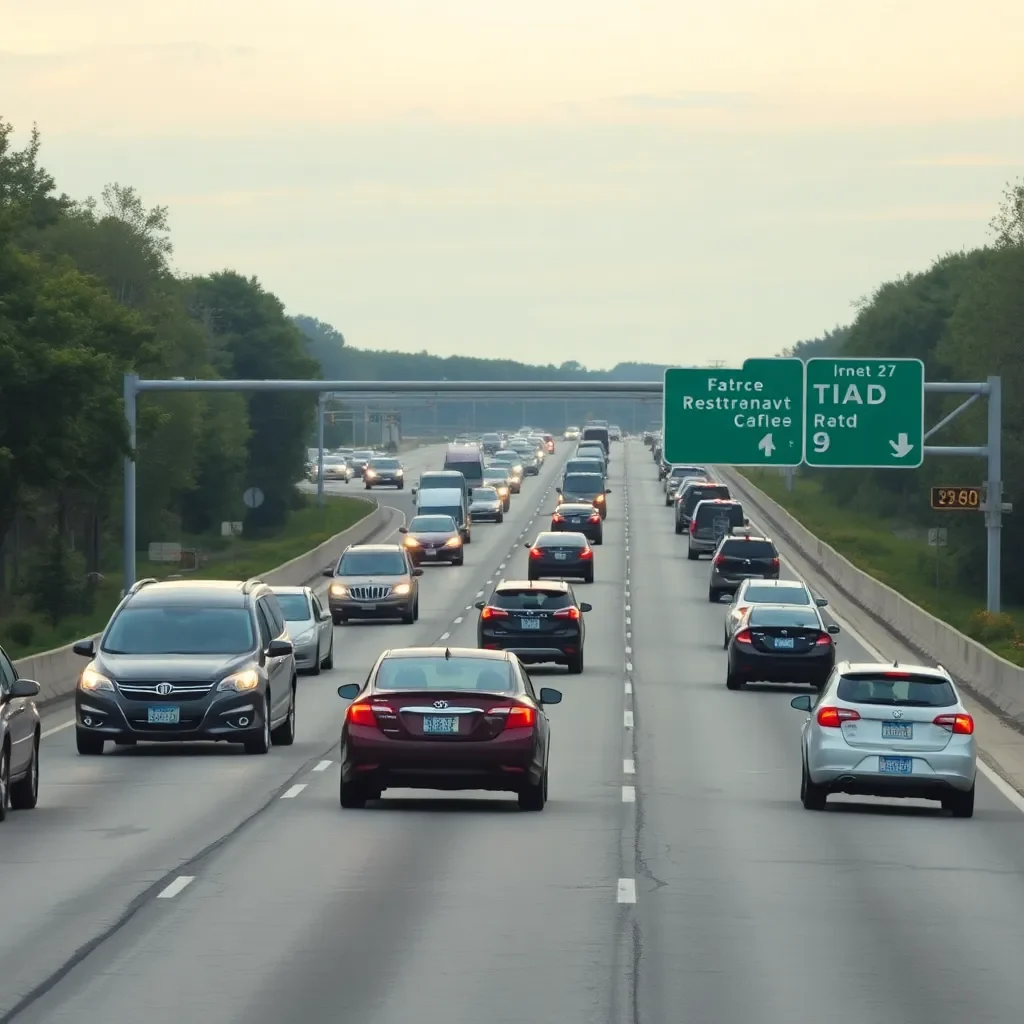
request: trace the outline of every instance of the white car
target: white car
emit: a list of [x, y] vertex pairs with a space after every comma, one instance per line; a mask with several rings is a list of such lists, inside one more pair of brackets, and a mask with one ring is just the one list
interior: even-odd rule
[[727, 649], [731, 637], [738, 627], [748, 608], [755, 604], [794, 605], [825, 607], [829, 602], [823, 598], [815, 598], [803, 582], [796, 580], [775, 580], [751, 578], [741, 582], [726, 612], [724, 627], [723, 649]]
[[801, 733], [801, 802], [807, 810], [823, 810], [830, 793], [938, 800], [955, 817], [973, 817], [977, 761], [973, 719], [964, 706], [950, 676], [942, 667], [844, 662], [835, 667], [819, 697], [802, 695], [791, 700], [791, 706], [807, 714]]

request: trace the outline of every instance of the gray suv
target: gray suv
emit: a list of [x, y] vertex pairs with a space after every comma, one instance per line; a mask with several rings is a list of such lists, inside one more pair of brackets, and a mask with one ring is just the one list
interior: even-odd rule
[[335, 625], [340, 625], [352, 618], [374, 618], [399, 619], [408, 625], [418, 620], [419, 614], [419, 579], [425, 570], [414, 566], [404, 547], [397, 544], [360, 544], [347, 547], [336, 566], [325, 569], [323, 575], [331, 580], [328, 586], [328, 606]]

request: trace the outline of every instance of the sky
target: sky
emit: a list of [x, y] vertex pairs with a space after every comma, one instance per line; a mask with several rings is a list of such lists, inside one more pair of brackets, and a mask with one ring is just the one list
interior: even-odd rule
[[853, 304], [889, 279], [923, 268], [944, 252], [985, 244], [1003, 187], [1024, 173], [1024, 4], [1017, 0], [716, 0], [522, 0], [507, 6], [492, 0], [292, 0], [287, 4], [192, 0], [156, 5], [130, 0], [0, 0], [0, 113], [24, 134], [37, 122], [43, 134], [43, 159], [63, 191], [85, 198], [113, 180], [137, 187], [148, 205], [168, 205], [178, 271], [197, 274], [229, 267], [258, 277], [290, 310], [331, 322], [357, 347], [509, 357], [542, 364], [573, 359], [598, 369], [629, 360], [685, 364], [766, 356], [853, 318]]

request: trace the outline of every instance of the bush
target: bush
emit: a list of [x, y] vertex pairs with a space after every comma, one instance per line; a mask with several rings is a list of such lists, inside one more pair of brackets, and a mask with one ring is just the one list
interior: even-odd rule
[[993, 613], [983, 610], [977, 610], [971, 614], [968, 624], [967, 631], [968, 635], [979, 642], [986, 643], [1011, 640], [1015, 638], [1016, 632], [1015, 622], [1011, 616], [1004, 613]]
[[29, 568], [23, 592], [29, 599], [32, 611], [44, 615], [51, 626], [56, 626], [64, 619], [82, 609], [85, 572], [84, 561], [80, 555], [71, 550], [58, 529], [52, 529], [45, 545], [40, 547], [37, 559]]
[[12, 644], [21, 647], [27, 647], [31, 645], [35, 632], [34, 624], [28, 620], [13, 620], [5, 625], [4, 630], [5, 638]]

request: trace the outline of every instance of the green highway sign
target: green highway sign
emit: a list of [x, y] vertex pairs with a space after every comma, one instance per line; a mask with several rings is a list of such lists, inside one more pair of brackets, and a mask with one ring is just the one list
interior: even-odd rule
[[804, 427], [804, 459], [808, 466], [840, 468], [915, 468], [922, 465], [924, 457], [924, 364], [918, 359], [812, 358], [806, 364]]
[[804, 363], [798, 358], [748, 359], [741, 369], [669, 368], [664, 372], [663, 457], [670, 463], [714, 463], [738, 466], [799, 466], [803, 457], [804, 419]]

